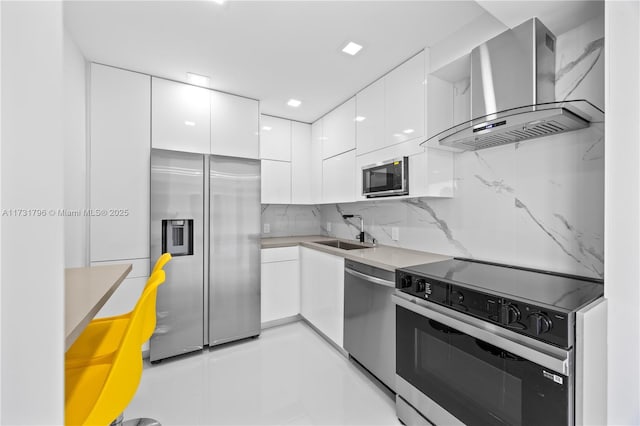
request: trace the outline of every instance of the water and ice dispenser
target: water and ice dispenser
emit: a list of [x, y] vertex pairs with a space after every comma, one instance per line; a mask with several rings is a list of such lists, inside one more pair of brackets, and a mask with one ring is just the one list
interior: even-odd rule
[[173, 219], [169, 220], [162, 220], [162, 253], [169, 253], [173, 256], [184, 256], [193, 255], [193, 219]]

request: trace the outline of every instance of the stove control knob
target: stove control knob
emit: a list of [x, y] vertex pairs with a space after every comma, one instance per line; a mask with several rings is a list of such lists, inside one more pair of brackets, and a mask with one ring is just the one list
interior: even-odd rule
[[403, 276], [401, 279], [400, 286], [401, 284], [401, 288], [409, 288], [412, 286], [411, 277], [412, 276]]
[[453, 291], [451, 295], [452, 296], [451, 298], [452, 304], [462, 304], [464, 300], [464, 296], [462, 292], [458, 291]]
[[507, 325], [512, 324], [517, 322], [521, 319], [521, 315], [520, 311], [516, 305], [511, 304], [507, 304], [502, 306], [502, 323]]
[[416, 292], [424, 292], [426, 288], [426, 281], [423, 279], [418, 279], [416, 282], [415, 288]]
[[529, 324], [529, 328], [533, 331], [538, 335], [546, 333], [550, 331], [552, 327], [552, 322], [550, 318], [546, 315], [540, 312], [535, 312], [528, 316]]

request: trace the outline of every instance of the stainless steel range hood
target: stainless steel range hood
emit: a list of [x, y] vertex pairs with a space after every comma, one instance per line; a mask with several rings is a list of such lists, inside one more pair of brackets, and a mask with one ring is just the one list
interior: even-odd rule
[[476, 117], [446, 130], [428, 139], [424, 144], [437, 140], [440, 145], [465, 150], [476, 150], [584, 128], [595, 122], [604, 121], [604, 112], [587, 101], [583, 100], [555, 102], [555, 37], [536, 17], [514, 28], [506, 31], [472, 50], [471, 55], [471, 117]]

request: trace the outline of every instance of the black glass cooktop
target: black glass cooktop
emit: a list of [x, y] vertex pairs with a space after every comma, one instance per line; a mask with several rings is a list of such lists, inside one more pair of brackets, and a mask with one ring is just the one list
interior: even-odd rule
[[527, 269], [466, 259], [456, 259], [402, 268], [405, 271], [439, 280], [503, 297], [517, 299], [535, 304], [543, 304], [556, 309], [569, 312], [573, 312], [602, 296], [605, 292], [602, 280]]

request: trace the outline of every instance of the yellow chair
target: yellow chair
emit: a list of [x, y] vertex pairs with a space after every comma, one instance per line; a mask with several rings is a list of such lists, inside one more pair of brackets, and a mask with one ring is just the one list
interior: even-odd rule
[[[101, 357], [108, 356], [115, 351], [119, 345], [132, 313], [132, 312], [120, 315], [96, 319], [92, 321], [65, 354], [65, 367], [79, 366], [91, 362], [99, 362]], [[154, 294], [152, 303], [145, 312], [145, 331], [141, 344], [148, 340], [155, 330], [155, 321], [156, 317], [155, 304], [156, 297]], [[171, 258], [170, 253], [165, 253], [159, 258], [154, 267], [151, 276], [145, 286], [146, 290], [158, 272], [163, 270], [163, 268]]]
[[[157, 289], [165, 280], [165, 272], [161, 270], [155, 273], [137, 303], [125, 328], [120, 344], [114, 353], [108, 357], [104, 357], [98, 362], [65, 369], [65, 425], [108, 425], [122, 413], [134, 396], [142, 376], [143, 362], [141, 352], [140, 343], [150, 325], [144, 314], [152, 305], [155, 309], [155, 300]], [[152, 323], [155, 328], [155, 315]]]

